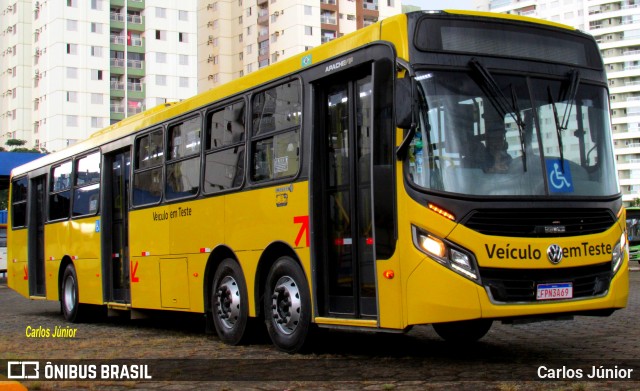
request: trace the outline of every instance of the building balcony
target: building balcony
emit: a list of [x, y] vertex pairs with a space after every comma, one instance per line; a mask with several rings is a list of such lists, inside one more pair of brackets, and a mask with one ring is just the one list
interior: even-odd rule
[[113, 44], [121, 45], [125, 45], [127, 40], [126, 36], [112, 35], [110, 37], [110, 42]]
[[124, 22], [124, 15], [120, 13], [111, 12], [110, 15], [110, 19], [111, 21], [115, 21]]
[[120, 68], [124, 68], [125, 60], [120, 58], [110, 58], [110, 65], [112, 68], [116, 67]]
[[336, 18], [332, 16], [328, 16], [322, 15], [321, 18], [321, 23], [325, 24], [329, 24], [333, 25], [337, 24], [337, 22]]
[[110, 113], [114, 114], [120, 114], [124, 113], [124, 105], [120, 104], [113, 104], [113, 102], [110, 106]]
[[124, 82], [116, 81], [111, 81], [110, 84], [110, 88], [111, 90], [120, 91], [124, 91], [125, 85], [125, 83]]
[[141, 107], [128, 107], [127, 112], [128, 115], [133, 115], [138, 114], [144, 111], [144, 106], [139, 106]]
[[378, 4], [376, 3], [363, 2], [363, 8], [368, 10], [377, 11], [378, 9]]

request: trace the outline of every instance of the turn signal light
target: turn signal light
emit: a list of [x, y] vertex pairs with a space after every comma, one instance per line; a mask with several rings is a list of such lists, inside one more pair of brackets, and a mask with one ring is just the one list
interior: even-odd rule
[[392, 270], [386, 270], [383, 272], [383, 276], [388, 279], [393, 279], [395, 275], [394, 271]]
[[429, 209], [441, 215], [442, 216], [447, 218], [451, 220], [455, 220], [455, 216], [451, 213], [429, 202], [428, 207]]

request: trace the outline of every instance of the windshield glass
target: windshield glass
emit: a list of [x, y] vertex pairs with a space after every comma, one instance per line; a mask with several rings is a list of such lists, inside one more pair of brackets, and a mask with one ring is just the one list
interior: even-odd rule
[[522, 196], [546, 195], [565, 196], [605, 196], [618, 194], [617, 176], [614, 168], [606, 89], [573, 80], [551, 80], [519, 76], [492, 74], [495, 85], [470, 72], [417, 72], [417, 80], [420, 104], [418, 129], [407, 154], [410, 181], [423, 188], [462, 194], [486, 196], [497, 195]]

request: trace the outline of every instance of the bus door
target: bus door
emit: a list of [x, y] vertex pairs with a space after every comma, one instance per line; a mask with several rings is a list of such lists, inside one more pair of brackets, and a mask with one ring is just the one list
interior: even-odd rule
[[316, 84], [318, 111], [322, 124], [314, 129], [321, 146], [318, 153], [323, 169], [315, 173], [322, 176], [321, 182], [322, 196], [320, 212], [315, 214], [316, 224], [322, 222], [321, 235], [316, 236], [317, 242], [321, 247], [320, 266], [323, 281], [320, 285], [323, 315], [359, 318], [375, 318], [377, 314], [373, 237], [371, 165], [372, 153], [372, 87], [371, 64], [349, 72], [349, 77], [325, 79]]
[[46, 292], [45, 287], [45, 273], [44, 236], [46, 195], [46, 175], [42, 175], [31, 179], [30, 187], [31, 191], [29, 195], [30, 199], [30, 203], [28, 222], [28, 265], [29, 285], [29, 291], [31, 296], [45, 296]]
[[103, 255], [102, 253], [103, 265], [104, 286], [108, 287], [105, 292], [107, 302], [130, 303], [130, 274], [128, 232], [129, 189], [130, 183], [130, 149], [128, 148], [109, 154], [105, 154], [105, 181], [101, 224]]

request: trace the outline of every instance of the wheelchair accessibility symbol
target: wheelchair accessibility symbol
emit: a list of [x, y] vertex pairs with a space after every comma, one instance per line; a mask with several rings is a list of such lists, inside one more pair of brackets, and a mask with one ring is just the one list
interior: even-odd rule
[[561, 168], [561, 163], [559, 159], [545, 159], [546, 163], [547, 177], [549, 185], [549, 189], [551, 193], [568, 193], [573, 192], [573, 185], [570, 167], [567, 161], [563, 162], [564, 171]]

